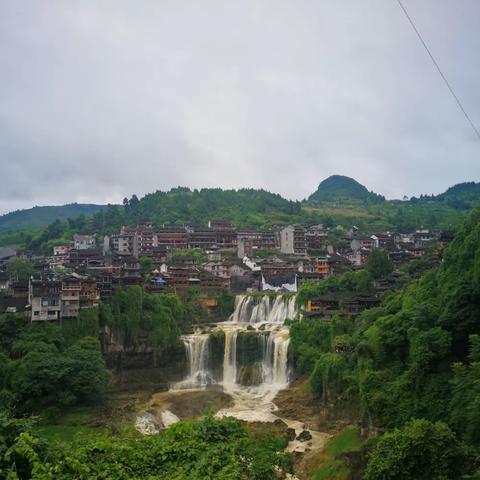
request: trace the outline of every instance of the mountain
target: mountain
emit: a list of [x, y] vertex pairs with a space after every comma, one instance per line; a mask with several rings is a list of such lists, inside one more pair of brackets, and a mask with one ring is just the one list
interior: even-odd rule
[[332, 175], [320, 183], [316, 191], [308, 198], [308, 202], [314, 202], [312, 203], [342, 200], [358, 200], [362, 201], [369, 200], [375, 200], [380, 201], [385, 199], [383, 197], [367, 190], [367, 188], [352, 178], [340, 175]]
[[476, 201], [480, 201], [480, 183], [476, 183], [472, 181], [473, 182], [465, 182], [457, 184], [449, 188], [443, 193], [436, 196], [436, 199], [440, 199], [455, 198], [467, 201], [471, 200]]
[[61, 206], [37, 206], [29, 209], [19, 210], [0, 216], [0, 233], [23, 229], [28, 229], [41, 227], [45, 227], [57, 219], [64, 221], [70, 218], [75, 218], [81, 215], [90, 216], [97, 212], [106, 208], [106, 205], [86, 204], [81, 204], [73, 203]]

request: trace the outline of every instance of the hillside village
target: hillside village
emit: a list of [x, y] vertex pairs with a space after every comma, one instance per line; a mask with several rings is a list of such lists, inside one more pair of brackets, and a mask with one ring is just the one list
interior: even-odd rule
[[[0, 312], [23, 312], [33, 322], [78, 317], [80, 310], [97, 306], [101, 302], [107, 302], [116, 288], [141, 285], [150, 293], [173, 292], [183, 296], [193, 289], [198, 293], [206, 310], [215, 315], [219, 294], [226, 290], [234, 294], [249, 292], [287, 291], [294, 292], [306, 281], [318, 281], [352, 270], [360, 270], [366, 267], [371, 252], [376, 249], [384, 250], [393, 264], [398, 267], [426, 255], [439, 260], [442, 249], [454, 236], [449, 231], [433, 231], [420, 227], [410, 232], [361, 232], [355, 225], [347, 229], [341, 226], [309, 225], [295, 225], [277, 226], [269, 230], [237, 229], [229, 221], [212, 220], [206, 225], [165, 226], [155, 229], [151, 223], [123, 226], [117, 234], [108, 236], [76, 234], [69, 244], [55, 245], [48, 256], [10, 248], [0, 249]], [[353, 312], [378, 304], [378, 295], [385, 287], [385, 281], [376, 283], [376, 291], [366, 297], [361, 295], [349, 299], [344, 305]], [[33, 270], [28, 279], [19, 277], [7, 267], [14, 259], [25, 259], [32, 262]], [[323, 309], [338, 308], [339, 299], [331, 296], [308, 303], [307, 308], [313, 314]]]

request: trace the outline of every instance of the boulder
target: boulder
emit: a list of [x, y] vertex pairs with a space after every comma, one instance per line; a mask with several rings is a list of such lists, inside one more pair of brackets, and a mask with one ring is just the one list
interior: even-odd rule
[[311, 433], [307, 430], [303, 430], [296, 438], [296, 440], [303, 442], [313, 439]]
[[295, 440], [296, 436], [296, 433], [294, 428], [287, 428], [286, 432], [286, 436], [289, 442]]

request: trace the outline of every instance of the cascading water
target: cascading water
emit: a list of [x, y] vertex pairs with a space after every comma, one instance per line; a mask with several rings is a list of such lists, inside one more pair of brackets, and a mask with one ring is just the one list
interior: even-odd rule
[[256, 297], [245, 295], [240, 295], [236, 297], [235, 306], [235, 310], [229, 319], [230, 323], [241, 324], [249, 324], [254, 325], [260, 323], [270, 323], [283, 324], [286, 319], [292, 319], [296, 317], [297, 313], [295, 296], [277, 295], [272, 304], [271, 296], [267, 295]]
[[[263, 295], [259, 296], [239, 295], [235, 301], [235, 311], [227, 322], [219, 323], [215, 328], [222, 331], [224, 335], [223, 360], [223, 376], [221, 369], [214, 374], [210, 364], [209, 333], [197, 333], [181, 337], [185, 347], [189, 368], [188, 376], [182, 381], [172, 385], [172, 389], [203, 388], [212, 383], [221, 383], [224, 389], [231, 391], [246, 385], [254, 385], [261, 389], [272, 388], [285, 388], [289, 381], [288, 359], [289, 331], [284, 325], [285, 320], [295, 318], [297, 314], [295, 295]], [[243, 344], [238, 342], [241, 334]]]
[[181, 339], [184, 344], [189, 368], [188, 374], [186, 378], [180, 382], [175, 383], [171, 388], [175, 390], [180, 389], [186, 389], [203, 388], [214, 382], [208, 368], [209, 346], [210, 334], [195, 333], [195, 334], [182, 336]]
[[237, 340], [238, 330], [227, 330], [225, 333], [224, 364], [223, 365], [223, 385], [232, 385], [236, 384], [237, 380], [236, 355]]

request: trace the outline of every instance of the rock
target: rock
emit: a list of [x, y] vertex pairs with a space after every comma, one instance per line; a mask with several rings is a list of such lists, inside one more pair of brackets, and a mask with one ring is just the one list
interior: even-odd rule
[[154, 435], [158, 433], [162, 429], [162, 425], [158, 421], [155, 416], [150, 413], [142, 413], [137, 416], [135, 423], [135, 429], [141, 433], [145, 435]]
[[248, 325], [247, 328], [248, 331], [252, 331], [256, 329], [251, 325]]
[[296, 436], [296, 433], [294, 428], [287, 428], [286, 433], [287, 438], [289, 442], [295, 440]]
[[177, 416], [172, 412], [168, 410], [166, 410], [161, 412], [161, 417], [162, 423], [164, 428], [167, 428], [173, 424], [179, 422], [180, 420], [178, 416]]
[[307, 430], [303, 430], [296, 438], [296, 440], [303, 442], [313, 439], [311, 433]]

